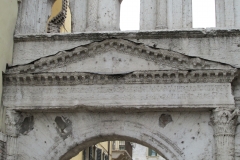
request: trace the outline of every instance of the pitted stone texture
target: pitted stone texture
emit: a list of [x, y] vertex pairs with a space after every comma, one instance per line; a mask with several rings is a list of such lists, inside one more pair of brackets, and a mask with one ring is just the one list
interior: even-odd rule
[[198, 58], [186, 56], [180, 53], [162, 49], [155, 49], [143, 44], [140, 44], [125, 40], [121, 39], [108, 39], [103, 41], [91, 43], [87, 45], [83, 45], [69, 50], [61, 51], [53, 56], [49, 56], [36, 60], [32, 63], [20, 66], [12, 67], [7, 70], [7, 73], [27, 73], [46, 72], [50, 70], [50, 72], [83, 72], [106, 73], [113, 73], [111, 74], [124, 73], [139, 70], [189, 70], [212, 69], [232, 69], [233, 67], [219, 63]]
[[240, 66], [239, 62], [240, 58], [238, 54], [240, 51], [240, 30], [199, 30], [175, 31], [171, 31], [147, 32], [124, 32], [84, 34], [58, 35], [54, 35], [48, 36], [44, 35], [40, 36], [36, 35], [28, 36], [17, 36], [15, 39], [14, 53], [13, 60], [13, 65], [20, 65], [29, 63], [37, 59], [51, 55], [57, 54], [57, 52], [73, 48], [79, 46], [87, 44], [91, 42], [109, 38], [110, 37], [114, 37], [128, 39], [134, 42], [138, 43], [142, 43], [147, 46], [159, 49], [172, 51], [190, 56], [202, 58], [213, 61], [216, 61], [229, 64], [238, 67]]
[[234, 99], [231, 93], [231, 85], [227, 83], [206, 83], [208, 84], [200, 83], [185, 83], [179, 84], [121, 84], [89, 85], [43, 86], [5, 86], [3, 94], [3, 104], [10, 107], [14, 106], [13, 109], [27, 109], [31, 110], [38, 109], [65, 109], [63, 108], [86, 110], [112, 110], [117, 109], [124, 110], [141, 108], [151, 110], [151, 109], [170, 108], [215, 108], [220, 106], [234, 108]]
[[45, 0], [33, 0], [29, 1], [23, 1], [19, 3], [19, 9], [16, 27], [15, 32], [17, 34], [42, 33], [46, 33], [47, 29], [47, 23], [48, 19], [51, 14], [51, 9], [53, 1]]
[[[43, 159], [47, 160], [50, 159], [69, 159], [75, 155], [81, 150], [86, 147], [97, 143], [97, 142], [109, 140], [127, 140], [139, 143], [150, 147], [163, 154], [167, 159], [176, 160], [201, 160], [203, 159], [214, 160], [214, 141], [213, 136], [213, 130], [208, 124], [210, 116], [209, 112], [158, 112], [153, 113], [149, 112], [144, 113], [127, 114], [123, 113], [38, 113], [34, 114], [35, 120], [34, 130], [26, 135], [20, 135], [17, 142], [19, 147], [18, 148], [18, 160], [34, 159], [38, 160]], [[54, 120], [56, 116], [63, 116], [72, 121], [72, 135], [70, 135], [64, 140], [57, 132], [55, 128]], [[169, 123], [165, 128], [160, 128], [158, 122], [160, 114], [171, 114], [173, 122]], [[32, 150], [36, 150], [39, 152], [29, 152], [28, 146], [31, 146]]]

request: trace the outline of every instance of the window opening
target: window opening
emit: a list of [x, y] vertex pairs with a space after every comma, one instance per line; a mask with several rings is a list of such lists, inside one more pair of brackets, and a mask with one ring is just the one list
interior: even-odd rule
[[50, 33], [70, 33], [71, 31], [71, 12], [69, 6], [69, 0], [55, 0], [55, 1], [52, 6], [51, 13], [51, 15], [48, 20], [47, 25], [47, 32]]
[[216, 26], [215, 13], [215, 0], [192, 0], [192, 5], [193, 23], [193, 28], [207, 28], [214, 27]]
[[157, 156], [157, 152], [152, 149], [148, 148], [148, 156]]
[[[148, 159], [148, 157], [157, 157], [158, 160], [166, 160], [154, 150], [145, 146], [133, 142], [114, 140], [116, 141], [110, 141], [100, 142], [94, 145], [88, 147], [83, 150], [84, 151], [79, 152], [79, 154], [69, 160], [120, 160], [124, 159], [127, 160], [131, 160]], [[110, 147], [107, 146], [109, 145]]]
[[129, 30], [139, 30], [140, 22], [140, 0], [123, 0], [122, 4], [121, 2], [120, 19], [120, 28], [122, 31]]

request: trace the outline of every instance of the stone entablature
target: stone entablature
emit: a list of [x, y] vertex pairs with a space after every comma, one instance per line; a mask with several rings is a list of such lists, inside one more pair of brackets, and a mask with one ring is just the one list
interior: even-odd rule
[[230, 70], [208, 70], [186, 71], [137, 71], [129, 73], [121, 74], [108, 74], [86, 73], [74, 73], [76, 72], [68, 73], [69, 72], [63, 73], [64, 72], [30, 74], [29, 73], [23, 74], [4, 74], [4, 86], [13, 85], [25, 85], [30, 86], [28, 85], [37, 86], [53, 86], [58, 85], [56, 86], [67, 85], [77, 85], [82, 84], [87, 85], [100, 84], [98, 85], [109, 84], [159, 84], [182, 83], [231, 83], [234, 78], [236, 74], [236, 69]]
[[37, 106], [41, 110], [62, 108], [63, 109], [67, 106], [72, 109], [90, 109], [101, 110], [122, 109], [131, 110], [135, 108], [153, 109], [174, 108], [196, 108], [201, 109], [223, 107], [234, 108], [234, 99], [231, 93], [231, 86], [230, 84], [236, 75], [236, 69], [232, 66], [189, 56], [179, 53], [167, 50], [154, 48], [127, 40], [117, 39], [108, 39], [99, 42], [95, 42], [84, 45], [69, 50], [57, 52], [57, 54], [39, 59], [29, 64], [10, 67], [4, 77], [4, 105], [19, 110], [35, 110]]

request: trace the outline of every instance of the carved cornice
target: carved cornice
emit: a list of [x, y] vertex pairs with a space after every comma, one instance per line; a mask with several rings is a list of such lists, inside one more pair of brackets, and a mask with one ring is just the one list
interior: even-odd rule
[[70, 50], [60, 52], [55, 55], [39, 59], [29, 64], [21, 66], [17, 66], [9, 68], [6, 72], [9, 73], [31, 73], [46, 72], [49, 70], [63, 66], [83, 60], [89, 58], [93, 57], [99, 54], [103, 54], [107, 52], [112, 50], [122, 54], [126, 54], [138, 57], [144, 59], [148, 61], [152, 61], [159, 65], [171, 67], [175, 70], [189, 70], [212, 69], [234, 69], [230, 65], [226, 65], [219, 63], [205, 60], [198, 58], [192, 58], [188, 56], [175, 52], [162, 49], [154, 49], [142, 44], [138, 44], [130, 41], [118, 39], [109, 39], [100, 42], [96, 42], [83, 46], [78, 47]]
[[240, 36], [240, 30], [239, 28], [233, 29], [221, 29], [215, 28], [217, 29], [200, 29], [178, 30], [174, 30], [166, 29], [168, 30], [150, 31], [124, 31], [98, 32], [94, 32], [90, 33], [90, 32], [83, 33], [59, 34], [61, 33], [49, 34], [30, 34], [26, 35], [26, 34], [23, 35], [19, 34], [14, 36], [14, 40], [15, 42], [36, 41], [63, 41], [67, 40], [69, 41], [90, 40], [99, 40], [106, 39], [110, 37], [129, 39], [155, 39], [176, 38], [203, 38], [224, 37], [233, 37]]
[[109, 84], [150, 84], [185, 83], [230, 83], [235, 76], [235, 70], [200, 70], [196, 71], [141, 71], [124, 74], [111, 75], [91, 73], [79, 73], [75, 72], [71, 73], [50, 73], [28, 74], [4, 74], [4, 85], [36, 85], [42, 86], [40, 85], [46, 86], [50, 85], [54, 86], [65, 85], [77, 85], [82, 84], [87, 85], [100, 84], [98, 85]]
[[60, 31], [60, 27], [64, 24], [67, 14], [67, 10], [68, 0], [62, 0], [62, 8], [60, 12], [48, 22], [47, 32], [50, 33], [59, 33]]

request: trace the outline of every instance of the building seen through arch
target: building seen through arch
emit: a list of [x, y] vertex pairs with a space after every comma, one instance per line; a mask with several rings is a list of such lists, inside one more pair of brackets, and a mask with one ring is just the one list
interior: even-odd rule
[[165, 160], [164, 158], [159, 155], [156, 151], [150, 148], [141, 145], [136, 143], [123, 141], [107, 141], [105, 142], [101, 142], [95, 145], [86, 148], [77, 155], [74, 157], [70, 159], [73, 160], [145, 160], [149, 159], [154, 160]]

